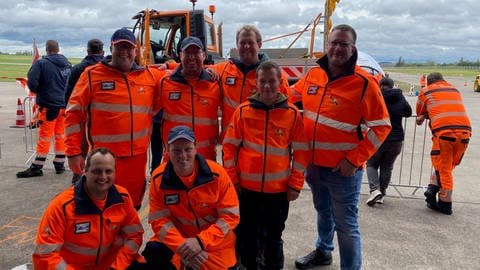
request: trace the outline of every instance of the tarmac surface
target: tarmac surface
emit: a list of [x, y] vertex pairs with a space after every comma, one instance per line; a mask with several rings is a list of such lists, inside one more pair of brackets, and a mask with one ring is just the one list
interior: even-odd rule
[[[454, 212], [451, 217], [432, 211], [426, 207], [422, 189], [399, 187], [396, 192], [391, 188], [384, 204], [371, 207], [364, 205], [368, 195], [368, 185], [363, 185], [359, 208], [359, 219], [363, 242], [363, 269], [480, 269], [480, 189], [479, 178], [480, 144], [477, 133], [480, 128], [479, 118], [480, 108], [477, 104], [480, 100], [480, 93], [474, 93], [471, 86], [473, 78], [468, 78], [468, 86], [464, 86], [465, 79], [461, 77], [447, 79], [461, 90], [474, 131], [469, 147], [462, 163], [455, 171]], [[25, 151], [25, 134], [23, 128], [9, 128], [16, 122], [17, 98], [23, 98], [26, 93], [15, 83], [0, 83], [0, 202], [3, 206], [0, 210], [0, 270], [7, 270], [30, 262], [38, 223], [43, 211], [54, 195], [70, 186], [71, 172], [67, 170], [63, 175], [56, 175], [49, 157], [44, 170], [44, 176], [27, 179], [17, 179], [15, 173], [28, 167], [25, 163], [31, 155]], [[307, 253], [313, 249], [316, 236], [316, 216], [311, 199], [311, 193], [306, 186], [297, 200], [291, 204], [290, 213], [284, 233], [285, 269], [294, 269], [294, 259]], [[148, 209], [145, 199], [144, 207], [138, 212], [144, 224], [146, 242], [151, 234], [151, 230], [146, 221]], [[418, 84], [418, 76], [401, 74], [390, 72], [392, 79]], [[319, 267], [315, 269], [340, 269], [338, 246], [335, 239], [335, 248], [332, 266]], [[408, 97], [411, 104], [415, 104], [415, 97]], [[431, 164], [427, 155], [426, 163]], [[427, 184], [428, 178], [421, 182]]]

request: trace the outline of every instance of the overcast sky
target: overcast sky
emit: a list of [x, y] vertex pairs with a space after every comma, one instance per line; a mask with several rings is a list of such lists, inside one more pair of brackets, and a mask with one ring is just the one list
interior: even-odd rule
[[[357, 48], [371, 55], [379, 61], [397, 61], [400, 56], [406, 61], [435, 61], [439, 63], [457, 62], [462, 56], [465, 60], [476, 61], [480, 58], [480, 1], [476, 0], [453, 1], [449, 0], [342, 0], [337, 5], [332, 17], [333, 25], [344, 23], [352, 25], [357, 31]], [[44, 54], [44, 44], [47, 39], [57, 39], [60, 43], [62, 53], [69, 57], [84, 57], [86, 48], [86, 41], [91, 38], [100, 38], [108, 44], [111, 35], [115, 29], [125, 26], [133, 26], [134, 22], [131, 17], [144, 8], [162, 10], [191, 8], [191, 3], [187, 0], [136, 0], [132, 1], [116, 0], [6, 0], [0, 2], [0, 51], [13, 53], [18, 51], [31, 50], [33, 39], [37, 40], [42, 54]], [[223, 21], [224, 45], [225, 51], [235, 46], [235, 31], [244, 24], [254, 24], [261, 30], [264, 39], [301, 30], [324, 8], [324, 0], [198, 0], [196, 7], [208, 10], [208, 5], [212, 4], [216, 5], [216, 22]], [[272, 42], [264, 42], [264, 47], [285, 47], [294, 37]], [[309, 38], [298, 40], [294, 47], [309, 47]], [[322, 50], [321, 38], [317, 38], [316, 50]]]

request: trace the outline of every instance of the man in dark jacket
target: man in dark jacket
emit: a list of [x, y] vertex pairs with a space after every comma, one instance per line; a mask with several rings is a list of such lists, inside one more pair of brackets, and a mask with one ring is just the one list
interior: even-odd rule
[[386, 190], [390, 182], [394, 163], [402, 148], [404, 139], [404, 132], [402, 124], [403, 117], [410, 117], [412, 114], [412, 109], [404, 97], [401, 89], [394, 89], [394, 81], [390, 78], [386, 77], [381, 79], [380, 86], [390, 116], [390, 120], [392, 127], [391, 131], [384, 142], [378, 150], [367, 162], [367, 173], [370, 190], [370, 195], [366, 202], [368, 206], [373, 206], [377, 203], [383, 203], [383, 199], [386, 194]]
[[53, 161], [57, 175], [65, 171], [64, 165], [65, 157], [64, 134], [65, 85], [68, 76], [71, 70], [71, 65], [65, 56], [59, 53], [59, 43], [55, 40], [46, 40], [46, 56], [32, 65], [28, 73], [28, 86], [31, 91], [36, 94], [36, 103], [39, 109], [39, 114], [38, 118], [41, 123], [39, 130], [38, 139], [36, 150], [36, 157], [29, 169], [17, 173], [17, 178], [23, 178], [39, 176], [43, 175], [42, 169], [50, 148], [50, 142], [53, 136], [55, 140], [54, 150], [56, 155]]

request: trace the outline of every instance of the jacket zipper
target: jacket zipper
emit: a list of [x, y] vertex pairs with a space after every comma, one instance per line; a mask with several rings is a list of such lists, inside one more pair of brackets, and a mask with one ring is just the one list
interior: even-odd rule
[[261, 192], [263, 193], [264, 189], [265, 181], [266, 161], [267, 157], [267, 147], [268, 141], [267, 143], [268, 133], [269, 114], [269, 111], [271, 110], [267, 109], [266, 112], [265, 130], [264, 143], [263, 147], [264, 147], [263, 161], [262, 178]]
[[131, 156], [133, 156], [133, 142], [134, 138], [133, 137], [134, 123], [132, 99], [132, 96], [130, 86], [128, 80], [128, 78], [125, 73], [122, 73], [123, 76], [125, 80], [127, 86], [127, 90], [129, 97], [130, 115], [130, 140]]
[[98, 265], [100, 257], [100, 255], [103, 239], [103, 211], [101, 211], [100, 214], [100, 230], [99, 241], [99, 245], [97, 251], [95, 263], [95, 265]]

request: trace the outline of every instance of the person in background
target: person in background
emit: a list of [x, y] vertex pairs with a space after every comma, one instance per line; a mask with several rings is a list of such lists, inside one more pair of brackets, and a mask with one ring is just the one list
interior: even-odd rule
[[60, 193], [52, 200], [42, 217], [38, 228], [38, 232], [35, 242], [35, 250], [32, 256], [34, 269], [50, 270], [57, 269], [99, 270], [114, 269], [141, 269], [142, 264], [136, 260], [141, 256], [137, 253], [143, 241], [143, 229], [139, 218], [126, 189], [114, 184], [115, 180], [115, 156], [108, 148], [96, 148], [86, 157], [85, 175], [73, 186]]
[[421, 89], [425, 87], [426, 87], [427, 83], [427, 78], [425, 74], [422, 74], [419, 80], [420, 88]]
[[[73, 66], [71, 71], [68, 77], [66, 82], [65, 95], [65, 101], [67, 105], [71, 95], [71, 94], [82, 72], [89, 66], [96, 64], [104, 59], [104, 54], [103, 45], [104, 45], [102, 41], [98, 39], [92, 39], [87, 42], [87, 55], [80, 63]], [[80, 179], [81, 175], [74, 173], [72, 177], [72, 184], [73, 184]], [[88, 150], [88, 145], [86, 141], [82, 142], [83, 153], [86, 154]]]
[[146, 246], [142, 254], [145, 258], [150, 269], [162, 269], [166, 270], [175, 269], [200, 269], [204, 270], [219, 269], [227, 269], [236, 264], [235, 251], [235, 235], [233, 231], [239, 221], [238, 201], [233, 184], [223, 167], [197, 153], [197, 143], [195, 134], [190, 127], [180, 125], [172, 128], [166, 138], [168, 143], [167, 149], [169, 158], [167, 162], [162, 163], [153, 173], [150, 185], [149, 220], [154, 234]]
[[312, 151], [312, 164], [307, 168], [306, 180], [312, 191], [314, 205], [317, 212], [317, 224], [318, 236], [314, 250], [307, 255], [296, 260], [295, 264], [298, 269], [304, 269], [331, 264], [332, 256], [334, 232], [337, 231], [341, 269], [360, 269], [362, 265], [362, 251], [361, 238], [358, 222], [358, 205], [364, 164], [378, 149], [390, 131], [391, 127], [387, 109], [376, 79], [357, 65], [356, 32], [351, 26], [342, 24], [332, 28], [327, 44], [327, 54], [317, 61], [318, 66], [311, 68], [293, 87], [293, 91], [301, 94], [304, 110], [304, 129]]
[[65, 112], [65, 86], [67, 78], [71, 70], [71, 65], [65, 56], [59, 53], [60, 49], [57, 40], [47, 40], [45, 45], [47, 54], [44, 58], [33, 63], [28, 73], [28, 86], [31, 92], [36, 94], [36, 103], [39, 113], [38, 118], [41, 123], [38, 134], [38, 139], [36, 149], [36, 157], [29, 168], [16, 174], [17, 178], [23, 178], [34, 177], [43, 175], [42, 169], [44, 165], [50, 149], [51, 140], [54, 139], [54, 146], [55, 156], [53, 160], [54, 167], [57, 174], [62, 174], [65, 170], [64, 164], [65, 160], [64, 128]]
[[394, 88], [394, 81], [390, 78], [385, 77], [380, 80], [380, 88], [387, 107], [392, 128], [389, 134], [383, 143], [377, 151], [367, 162], [367, 173], [370, 191], [370, 195], [366, 202], [367, 206], [373, 206], [377, 203], [383, 203], [386, 192], [391, 179], [394, 163], [402, 148], [405, 134], [403, 128], [403, 117], [410, 117], [412, 114], [412, 108], [404, 97], [401, 89]]
[[308, 145], [304, 133], [301, 112], [292, 104], [288, 102], [288, 97], [279, 92], [281, 81], [281, 68], [272, 61], [264, 61], [257, 67], [257, 92], [236, 109], [227, 128], [223, 144], [224, 157], [224, 166], [237, 190], [240, 200], [240, 213], [241, 217], [240, 234], [244, 240], [240, 251], [242, 264], [248, 269], [257, 269], [257, 256], [259, 252], [258, 242], [258, 231], [265, 229], [264, 247], [265, 269], [283, 269], [284, 262], [282, 234], [288, 214], [289, 202], [297, 199], [303, 186], [304, 178], [303, 174], [309, 162]]
[[432, 143], [431, 158], [434, 171], [432, 175], [427, 189], [424, 194], [426, 198], [427, 207], [447, 215], [453, 214], [452, 205], [453, 183], [453, 169], [459, 165], [468, 146], [472, 130], [470, 121], [463, 103], [461, 93], [451, 84], [444, 79], [441, 73], [433, 72], [427, 76], [427, 86], [421, 89], [416, 104], [417, 124], [421, 126], [426, 119], [430, 119], [429, 125], [432, 135]]
[[116, 154], [117, 172], [116, 184], [125, 187], [129, 192], [135, 206], [138, 210], [141, 206], [146, 186], [147, 157], [152, 126], [152, 117], [161, 109], [161, 103], [158, 84], [162, 74], [158, 69], [138, 66], [135, 62], [135, 57], [137, 52], [136, 39], [133, 33], [124, 27], [115, 31], [112, 35], [110, 49], [112, 53], [112, 58], [109, 62], [105, 60], [89, 67], [81, 75], [75, 87], [68, 104], [66, 115], [66, 153], [68, 157], [69, 166], [73, 173], [81, 174], [84, 166], [84, 154], [81, 146], [83, 139], [87, 141], [90, 149], [101, 147], [107, 147]]

